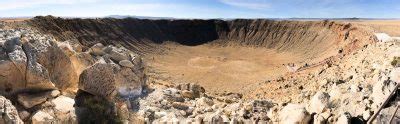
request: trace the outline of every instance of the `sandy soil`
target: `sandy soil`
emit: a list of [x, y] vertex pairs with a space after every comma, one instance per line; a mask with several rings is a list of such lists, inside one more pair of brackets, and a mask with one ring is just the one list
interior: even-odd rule
[[300, 60], [300, 57], [296, 55], [288, 53], [277, 53], [273, 50], [269, 50], [264, 48], [238, 47], [218, 47], [207, 45], [193, 46], [171, 45], [167, 45], [168, 50], [165, 54], [160, 55], [160, 54], [146, 56], [146, 60], [154, 72], [159, 74], [161, 73], [165, 74], [171, 82], [180, 83], [197, 83], [205, 87], [209, 91], [215, 93], [221, 93], [225, 91], [243, 93], [247, 92], [257, 86], [258, 82], [262, 82], [289, 72], [283, 64], [287, 64], [296, 60]]
[[[0, 18], [0, 23], [1, 23], [5, 23], [6, 25], [3, 27], [2, 28], [5, 29], [10, 29], [24, 27], [28, 27], [24, 24], [27, 24], [24, 22], [30, 18]], [[0, 24], [0, 28], [1, 26], [1, 24]]]
[[400, 20], [366, 20], [364, 21], [349, 21], [352, 23], [365, 25], [370, 26], [375, 30], [378, 32], [383, 32], [389, 34], [391, 36], [399, 37], [400, 35]]
[[30, 19], [28, 18], [0, 18], [0, 21], [7, 22], [19, 22], [24, 21]]

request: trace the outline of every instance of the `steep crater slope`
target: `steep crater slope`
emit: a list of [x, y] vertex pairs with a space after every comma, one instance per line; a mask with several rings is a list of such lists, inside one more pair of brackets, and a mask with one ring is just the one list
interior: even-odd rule
[[61, 41], [68, 40], [83, 45], [84, 50], [98, 43], [109, 45], [123, 46], [144, 55], [150, 81], [158, 83], [198, 83], [203, 86], [209, 91], [216, 93], [225, 91], [242, 93], [252, 90], [260, 82], [275, 78], [288, 72], [293, 72], [319, 65], [333, 58], [345, 55], [358, 48], [376, 41], [375, 37], [369, 29], [356, 25], [326, 21], [285, 21], [263, 20], [231, 20], [227, 21], [219, 20], [146, 20], [127, 18], [129, 19], [66, 19], [51, 17], [36, 17], [28, 23], [43, 33], [51, 34]]

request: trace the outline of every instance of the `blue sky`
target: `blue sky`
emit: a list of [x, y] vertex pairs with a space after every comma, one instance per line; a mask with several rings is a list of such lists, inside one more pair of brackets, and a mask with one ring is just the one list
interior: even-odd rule
[[375, 18], [400, 18], [400, 0], [0, 0], [0, 17], [8, 17], [29, 16], [44, 15], [90, 17], [98, 17], [110, 15], [127, 15], [148, 16], [165, 17], [188, 18], [289, 18], [293, 17], [306, 18], [341, 18], [352, 17]]

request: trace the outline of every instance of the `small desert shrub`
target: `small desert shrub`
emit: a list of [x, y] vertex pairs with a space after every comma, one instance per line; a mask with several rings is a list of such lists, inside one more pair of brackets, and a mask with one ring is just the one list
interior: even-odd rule
[[395, 67], [399, 67], [400, 65], [400, 57], [394, 57], [392, 61], [391, 60], [391, 65]]
[[90, 124], [121, 124], [122, 122], [121, 118], [115, 112], [115, 105], [107, 100], [103, 98], [97, 96], [87, 95], [83, 95], [85, 96], [79, 98], [79, 102], [77, 103], [79, 107], [79, 113], [77, 113], [79, 123]]

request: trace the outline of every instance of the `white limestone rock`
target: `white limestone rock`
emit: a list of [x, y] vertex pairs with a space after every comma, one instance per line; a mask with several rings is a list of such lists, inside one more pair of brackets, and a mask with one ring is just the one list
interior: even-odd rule
[[322, 92], [320, 91], [318, 92], [314, 95], [310, 101], [309, 105], [308, 107], [310, 112], [313, 113], [320, 113], [324, 112], [328, 107], [329, 109], [329, 99], [330, 97], [328, 93]]
[[0, 96], [0, 123], [9, 124], [23, 124], [23, 122], [20, 118], [17, 109], [12, 105], [11, 101], [2, 96]]
[[309, 123], [311, 119], [311, 115], [308, 113], [303, 105], [295, 104], [288, 104], [288, 105], [284, 107], [281, 111], [279, 115], [280, 119], [280, 123], [291, 124], [297, 123], [298, 124], [307, 124]]
[[49, 123], [53, 123], [55, 122], [55, 118], [51, 115], [48, 113], [44, 111], [38, 110], [40, 111], [38, 111], [34, 114], [33, 115], [31, 118], [32, 119], [31, 122], [33, 124], [40, 124]]

